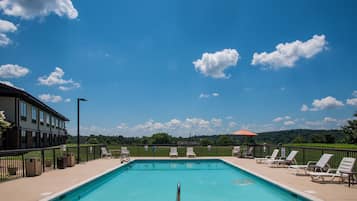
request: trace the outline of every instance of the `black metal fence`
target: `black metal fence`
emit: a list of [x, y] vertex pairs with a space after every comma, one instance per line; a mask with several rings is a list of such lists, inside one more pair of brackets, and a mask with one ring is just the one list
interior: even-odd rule
[[[130, 152], [131, 156], [146, 157], [169, 157], [170, 147], [177, 147], [179, 157], [186, 157], [186, 147], [193, 147], [195, 152], [198, 157], [221, 156], [232, 156], [233, 145], [229, 146], [204, 146], [192, 145], [182, 146], [174, 145], [164, 144], [160, 145], [124, 145], [108, 146], [114, 157], [120, 155], [120, 149], [122, 146], [127, 147]], [[334, 155], [331, 159], [329, 164], [333, 168], [337, 168], [339, 164], [343, 157], [352, 157], [357, 158], [357, 149], [344, 149], [322, 148], [305, 147], [283, 146], [285, 149], [285, 157], [293, 150], [299, 151], [296, 157], [297, 164], [305, 164], [309, 161], [318, 161], [323, 153], [329, 153]], [[254, 146], [253, 153], [254, 157], [264, 157], [270, 155], [276, 148], [280, 149], [279, 156], [280, 158], [282, 151], [281, 152], [282, 147], [275, 145], [240, 145], [242, 152], [246, 152], [250, 146]], [[357, 172], [357, 165], [355, 165], [355, 169]]]
[[[59, 158], [71, 153], [77, 158], [77, 146], [66, 146], [66, 150], [63, 150], [63, 147], [59, 146], [54, 147], [40, 148], [27, 149], [7, 150], [0, 151], [0, 182], [6, 181], [12, 179], [26, 176], [26, 160], [31, 159], [39, 159], [41, 167], [41, 171], [44, 172], [58, 168], [58, 160]], [[97, 159], [101, 157], [101, 147], [106, 145], [80, 145], [80, 161], [83, 162], [92, 160]]]

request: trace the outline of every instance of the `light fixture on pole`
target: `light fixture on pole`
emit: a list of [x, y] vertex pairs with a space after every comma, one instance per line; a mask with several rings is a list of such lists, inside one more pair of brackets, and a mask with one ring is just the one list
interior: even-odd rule
[[80, 101], [87, 101], [86, 99], [82, 98], [77, 98], [77, 164], [81, 163], [80, 162]]

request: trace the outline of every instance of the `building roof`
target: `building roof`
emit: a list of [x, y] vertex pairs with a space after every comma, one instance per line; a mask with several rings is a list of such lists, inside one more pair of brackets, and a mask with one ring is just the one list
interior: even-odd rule
[[58, 117], [65, 121], [69, 121], [69, 119], [55, 110], [44, 103], [35, 97], [23, 90], [19, 88], [14, 87], [1, 83], [0, 84], [0, 96], [4, 96], [17, 97], [22, 99], [42, 109], [43, 110], [53, 114]]

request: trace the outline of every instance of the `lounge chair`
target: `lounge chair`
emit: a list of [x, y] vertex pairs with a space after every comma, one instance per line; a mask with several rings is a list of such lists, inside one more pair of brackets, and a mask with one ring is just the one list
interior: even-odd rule
[[331, 181], [332, 181], [336, 178], [340, 178], [342, 183], [347, 177], [348, 179], [348, 175], [343, 173], [344, 172], [351, 172], [354, 166], [356, 159], [354, 158], [348, 157], [344, 157], [341, 161], [337, 169], [331, 169], [331, 168], [326, 172], [313, 172], [309, 173], [311, 177], [312, 181], [320, 181], [324, 182], [326, 177], [331, 178], [330, 182]]
[[245, 158], [254, 158], [253, 151], [254, 151], [254, 147], [252, 146], [250, 147], [249, 147], [247, 151], [244, 151], [242, 155], [244, 159]]
[[102, 158], [107, 157], [112, 157], [112, 156], [111, 152], [108, 152], [106, 147], [101, 147], [101, 156]]
[[255, 158], [257, 164], [258, 163], [265, 163], [268, 159], [273, 160], [275, 160], [276, 159], [279, 152], [279, 149], [274, 149], [271, 155], [272, 156], [267, 156], [264, 158]]
[[121, 162], [126, 162], [130, 161], [130, 151], [126, 148], [128, 147], [121, 147], [121, 155], [120, 153]]
[[271, 167], [286, 167], [293, 164], [296, 164], [296, 162], [295, 158], [298, 152], [299, 151], [292, 151], [290, 152], [286, 159], [269, 159], [265, 162]]
[[240, 146], [234, 146], [232, 150], [232, 156], [235, 156], [240, 157], [241, 155], [241, 153]]
[[169, 156], [172, 157], [178, 157], [177, 147], [170, 147], [170, 151]]
[[193, 147], [187, 147], [186, 154], [187, 157], [196, 157], [196, 155], [193, 149]]
[[[290, 165], [288, 168], [291, 170], [295, 170], [295, 174], [298, 175], [308, 175], [308, 171], [313, 172], [324, 172], [328, 170], [330, 166], [328, 164], [329, 160], [332, 158], [333, 154], [323, 154], [318, 161], [307, 161], [309, 162], [305, 165]], [[304, 174], [301, 173], [301, 170], [305, 171], [304, 172]]]

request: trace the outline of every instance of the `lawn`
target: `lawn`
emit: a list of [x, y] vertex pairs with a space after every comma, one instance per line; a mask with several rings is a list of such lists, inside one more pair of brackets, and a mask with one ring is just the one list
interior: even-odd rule
[[286, 146], [292, 146], [301, 147], [305, 147], [322, 148], [328, 148], [345, 149], [356, 149], [357, 151], [357, 145], [355, 144], [332, 144], [316, 143], [302, 143], [300, 144], [286, 144]]

